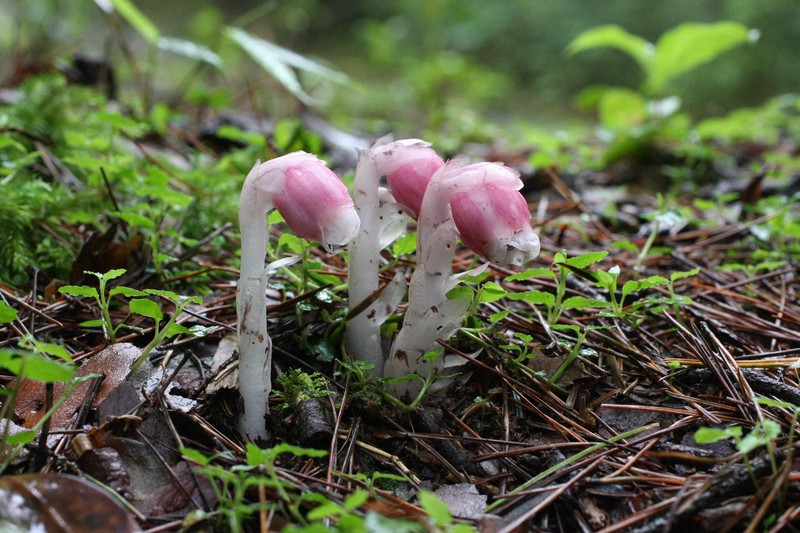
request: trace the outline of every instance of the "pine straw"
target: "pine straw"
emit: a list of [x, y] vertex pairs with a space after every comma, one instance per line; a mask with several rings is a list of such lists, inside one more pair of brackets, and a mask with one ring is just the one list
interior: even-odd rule
[[[367, 475], [378, 470], [402, 476], [412, 488], [430, 488], [466, 482], [488, 497], [489, 511], [478, 519], [477, 526], [484, 531], [712, 531], [756, 531], [795, 530], [800, 519], [799, 471], [790, 409], [761, 405], [753, 399], [758, 395], [799, 405], [800, 303], [797, 292], [797, 258], [788, 258], [784, 266], [752, 273], [719, 269], [731, 257], [748, 264], [754, 251], [750, 229], [762, 219], [661, 232], [654, 244], [672, 251], [647, 257], [637, 272], [637, 255], [615, 250], [600, 266], [620, 265], [623, 279], [701, 268], [697, 275], [676, 282], [675, 293], [693, 299], [675, 314], [671, 308], [648, 313], [636, 328], [590, 309], [565, 311], [561, 323], [608, 326], [588, 333], [584, 353], [564, 379], [552, 386], [525, 363], [513, 364], [514, 353], [503, 347], [517, 332], [533, 336], [528, 346], [542, 360], [563, 361], [566, 335], [543, 325], [541, 308], [503, 299], [478, 309], [481, 319], [504, 309], [510, 314], [494, 328], [450, 340], [446, 348], [464, 357], [464, 373], [443, 397], [433, 398], [414, 414], [364, 403], [350, 378], [333, 377], [333, 363], [322, 366], [336, 395], [324, 400], [333, 426], [322, 446], [331, 452], [324, 460], [284, 458], [275, 473], [294, 487], [290, 494], [317, 492], [339, 503], [355, 490], [367, 487]], [[550, 267], [554, 252], [567, 249], [571, 255], [610, 248], [610, 243], [630, 239], [641, 247], [648, 237], [646, 230], [633, 237], [602, 223], [560, 183], [558, 189], [567, 200], [531, 206], [545, 221], [541, 235], [544, 251], [532, 267]], [[208, 454], [233, 451], [232, 462], [243, 462], [244, 447], [230, 425], [237, 408], [235, 400], [217, 394], [188, 416], [180, 415], [174, 440]], [[3, 293], [21, 304], [27, 330], [36, 336], [61, 335], [74, 353], [90, 355], [100, 347], [97, 339], [69, 326], [75, 308], [26, 300], [5, 287]], [[298, 340], [327, 334], [330, 326], [301, 315], [304, 325], [296, 323], [295, 299], [272, 308], [276, 324], [276, 364], [280, 370], [305, 364]], [[780, 437], [744, 456], [728, 441], [699, 446], [692, 437], [697, 428], [741, 425], [746, 435], [763, 420], [774, 420], [783, 427]], [[177, 339], [170, 347], [181, 353], [200, 353], [200, 343], [213, 345], [236, 324], [232, 313], [233, 283], [222, 280], [204, 309], [205, 322], [219, 325], [219, 333], [202, 341]], [[376, 481], [370, 500], [360, 511], [422, 519], [422, 509]], [[296, 442], [293, 425], [304, 423], [273, 409], [277, 438]], [[571, 275], [568, 296], [604, 297], [600, 288]], [[256, 522], [276, 529], [294, 520], [280, 510], [262, 513]], [[508, 291], [555, 288], [546, 277], [505, 285]], [[69, 462], [57, 461], [69, 453], [50, 449], [48, 465], [68, 472], [75, 469]], [[153, 531], [176, 529], [179, 521], [162, 518], [148, 522]], [[3, 345], [12, 345], [24, 331], [13, 325], [3, 331]], [[323, 257], [328, 272], [343, 277], [341, 259]], [[276, 492], [262, 489], [249, 495], [253, 501], [277, 501]], [[501, 282], [510, 271], [495, 269], [491, 279]], [[668, 296], [665, 288], [656, 286], [650, 295]], [[463, 253], [458, 268], [474, 259]], [[151, 402], [151, 410], [165, 409], [162, 402]]]

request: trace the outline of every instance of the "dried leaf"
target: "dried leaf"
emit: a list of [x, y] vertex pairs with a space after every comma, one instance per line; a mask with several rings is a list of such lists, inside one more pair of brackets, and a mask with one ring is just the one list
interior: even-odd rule
[[39, 531], [90, 533], [98, 531], [113, 531], [117, 533], [133, 533], [141, 531], [131, 515], [119, 502], [95, 486], [77, 477], [60, 474], [27, 474], [0, 478], [0, 501], [6, 502], [0, 508], [0, 530]]
[[[117, 343], [107, 347], [95, 355], [86, 363], [76, 370], [75, 376], [80, 377], [92, 374], [101, 374], [106, 376], [92, 401], [93, 408], [100, 404], [118, 385], [124, 381], [133, 363], [141, 354], [141, 349], [129, 343]], [[20, 385], [14, 414], [23, 421], [23, 427], [32, 428], [45, 413], [45, 386], [42, 382], [24, 379]], [[54, 414], [51, 421], [51, 430], [65, 429], [69, 426], [76, 412], [83, 403], [91, 385], [91, 382], [83, 382]], [[64, 392], [63, 383], [54, 383], [54, 399]]]

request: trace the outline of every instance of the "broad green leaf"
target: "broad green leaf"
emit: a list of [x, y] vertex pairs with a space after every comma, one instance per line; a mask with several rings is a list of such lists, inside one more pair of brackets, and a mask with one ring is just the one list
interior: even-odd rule
[[670, 281], [674, 282], [675, 281], [689, 277], [697, 275], [701, 269], [699, 266], [691, 270], [680, 272], [675, 272], [670, 275]]
[[556, 279], [556, 274], [549, 269], [545, 268], [539, 268], [535, 269], [529, 269], [509, 276], [505, 278], [505, 281], [515, 281], [526, 280], [535, 277], [549, 277], [553, 279]]
[[397, 239], [392, 246], [392, 251], [393, 255], [397, 256], [413, 254], [416, 250], [416, 232], [411, 232]]
[[590, 307], [606, 307], [610, 305], [609, 302], [577, 296], [565, 299], [562, 304], [565, 309], [584, 309]]
[[569, 56], [579, 52], [595, 48], [606, 47], [618, 49], [631, 57], [646, 69], [653, 55], [653, 45], [641, 37], [632, 34], [618, 25], [603, 25], [584, 31], [567, 45], [566, 52]]
[[694, 440], [699, 444], [710, 444], [724, 439], [733, 438], [737, 440], [741, 438], [742, 432], [742, 428], [739, 426], [732, 426], [734, 427], [722, 428], [701, 427], [694, 433]]
[[509, 310], [504, 310], [493, 314], [489, 316], [489, 320], [490, 324], [495, 324], [506, 317], [507, 317], [510, 312]]
[[35, 439], [36, 431], [22, 431], [18, 433], [6, 435], [4, 440], [7, 445], [23, 445], [31, 443]]
[[145, 289], [145, 293], [162, 297], [166, 299], [170, 300], [174, 302], [179, 302], [182, 297], [176, 293], [172, 291], [157, 289]]
[[126, 269], [113, 269], [103, 273], [89, 271], [85, 271], [86, 274], [90, 274], [95, 276], [99, 279], [103, 279], [108, 280], [115, 279], [120, 277], [126, 273]]
[[737, 22], [724, 21], [715, 23], [685, 23], [667, 31], [657, 41], [655, 54], [650, 65], [647, 87], [649, 91], [656, 93], [663, 91], [667, 83], [680, 75], [714, 59], [723, 53], [735, 47], [757, 38], [747, 27]]
[[345, 500], [343, 504], [345, 510], [351, 511], [357, 509], [367, 501], [369, 497], [369, 492], [362, 490], [351, 493]]
[[152, 22], [129, 0], [110, 0], [117, 12], [147, 41], [152, 45], [156, 45], [159, 39], [160, 33], [156, 25]]
[[114, 296], [120, 294], [127, 297], [138, 297], [147, 296], [145, 292], [140, 290], [124, 286], [113, 287], [109, 292], [109, 296]]
[[244, 30], [229, 26], [226, 30], [226, 35], [240, 46], [248, 55], [277, 80], [291, 93], [300, 100], [308, 104], [313, 103], [313, 99], [304, 91], [294, 70], [296, 69], [312, 73], [334, 82], [343, 83], [347, 81], [347, 77], [339, 72], [282, 47], [254, 36]]
[[618, 277], [619, 272], [612, 272], [610, 268], [608, 272], [599, 269], [596, 273], [597, 280], [597, 285], [610, 289], [614, 286]]
[[0, 368], [4, 368], [15, 375], [47, 383], [52, 382], [65, 382], [72, 378], [74, 374], [74, 369], [70, 366], [51, 360], [44, 356], [35, 354], [21, 350], [15, 350], [5, 349], [0, 351]]
[[199, 451], [193, 449], [187, 448], [182, 447], [180, 450], [181, 454], [191, 461], [199, 464], [204, 466], [210, 464], [212, 458], [207, 457]]
[[607, 128], [615, 130], [619, 129], [626, 130], [641, 126], [648, 118], [647, 102], [640, 94], [634, 91], [622, 88], [617, 88], [605, 92], [600, 98], [598, 104], [598, 113], [601, 124]]
[[421, 506], [427, 513], [437, 526], [442, 527], [449, 526], [452, 522], [452, 516], [446, 504], [433, 493], [429, 491], [423, 490], [418, 493], [418, 499]]
[[165, 338], [170, 338], [175, 336], [181, 334], [193, 335], [193, 332], [189, 329], [182, 325], [177, 323], [172, 323], [164, 332]]
[[626, 282], [621, 289], [623, 299], [633, 292], [641, 290], [645, 290], [656, 286], [665, 285], [669, 283], [667, 279], [661, 276], [652, 276], [641, 280], [631, 280]]
[[553, 330], [560, 331], [571, 331], [576, 333], [580, 333], [581, 327], [577, 325], [573, 324], [554, 324], [550, 326]]
[[162, 37], [157, 40], [159, 49], [177, 54], [195, 60], [209, 64], [220, 70], [224, 69], [224, 63], [221, 57], [207, 47], [187, 40], [171, 37]]
[[101, 327], [105, 325], [105, 321], [101, 319], [95, 319], [97, 320], [92, 320], [81, 322], [79, 325], [82, 327]]
[[478, 299], [478, 303], [490, 303], [499, 300], [505, 296], [507, 292], [502, 286], [494, 282], [486, 282], [481, 287]]
[[605, 258], [609, 253], [605, 251], [600, 251], [596, 252], [591, 252], [568, 258], [564, 261], [571, 266], [581, 269], [598, 262]]
[[474, 294], [473, 290], [469, 287], [464, 285], [458, 285], [449, 291], [446, 295], [449, 300], [454, 300], [461, 299], [472, 300]]
[[37, 352], [57, 357], [69, 363], [73, 363], [73, 359], [62, 345], [37, 340], [33, 339], [32, 345]]
[[153, 319], [157, 322], [160, 322], [163, 317], [163, 314], [158, 304], [152, 300], [146, 299], [135, 299], [130, 301], [129, 307], [131, 312], [145, 316]]
[[785, 408], [787, 409], [796, 410], [800, 409], [800, 407], [788, 402], [785, 402], [765, 397], [756, 397], [755, 399], [760, 405], [764, 405], [768, 406]]
[[95, 288], [87, 286], [81, 286], [67, 285], [59, 288], [59, 292], [67, 295], [79, 297], [88, 297], [99, 298], [98, 292]]
[[337, 503], [330, 501], [325, 501], [307, 513], [306, 519], [312, 521], [319, 521], [327, 517], [333, 516], [337, 516], [345, 512], [342, 506]]
[[543, 304], [550, 308], [555, 304], [555, 297], [552, 293], [535, 290], [518, 293], [509, 293], [505, 296], [512, 300], [525, 301], [534, 304]]
[[737, 444], [737, 449], [742, 453], [746, 454], [759, 447], [765, 445], [771, 440], [778, 437], [781, 432], [781, 425], [771, 419], [766, 419], [761, 423], [756, 425], [756, 427], [741, 440]]
[[0, 301], [0, 324], [12, 322], [17, 317], [18, 311], [14, 309], [8, 305], [4, 302]]

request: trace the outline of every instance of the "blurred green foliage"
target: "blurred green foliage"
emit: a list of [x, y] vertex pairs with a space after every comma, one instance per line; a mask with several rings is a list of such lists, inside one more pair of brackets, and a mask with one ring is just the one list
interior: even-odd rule
[[[587, 85], [600, 84], [631, 87], [641, 85], [642, 75], [617, 53], [598, 49], [567, 59], [564, 47], [584, 30], [613, 23], [652, 43], [662, 33], [685, 22], [735, 21], [761, 32], [762, 41], [694, 72], [685, 73], [671, 92], [680, 97], [692, 117], [717, 115], [743, 105], [758, 105], [768, 98], [800, 87], [794, 44], [800, 40], [800, 4], [792, 0], [677, 0], [667, 3], [610, 0], [600, 6], [589, 0], [509, 0], [499, 4], [468, 0], [391, 1], [305, 0], [290, 2], [246, 0], [233, 3], [220, 0], [178, 0], [166, 3], [153, 0], [133, 1], [165, 35], [174, 35], [214, 50], [226, 64], [241, 66], [224, 74], [206, 71], [205, 76], [229, 87], [234, 97], [242, 102], [249, 82], [272, 113], [293, 109], [271, 91], [271, 82], [241, 75], [253, 74], [241, 51], [223, 38], [224, 25], [241, 27], [256, 36], [336, 66], [356, 81], [345, 87], [317, 87], [314, 95], [329, 101], [328, 114], [368, 131], [384, 131], [390, 122], [396, 131], [422, 132], [446, 126], [447, 133], [467, 139], [480, 134], [481, 116], [501, 114], [545, 123], [575, 114], [574, 96]], [[0, 0], [0, 44], [11, 57], [23, 51], [29, 56], [52, 56], [54, 51], [116, 51], [108, 44], [111, 30], [98, 23], [99, 10], [93, 2], [75, 3], [64, 0]], [[179, 80], [193, 72], [193, 65], [163, 57], [165, 68], [155, 80], [157, 89], [175, 91]]]

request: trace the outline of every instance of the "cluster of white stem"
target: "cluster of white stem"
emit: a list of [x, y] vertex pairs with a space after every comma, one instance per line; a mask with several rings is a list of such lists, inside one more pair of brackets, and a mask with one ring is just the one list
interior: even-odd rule
[[[466, 164], [458, 159], [445, 164], [425, 142], [414, 139], [393, 142], [384, 137], [361, 155], [355, 175], [354, 205], [342, 182], [315, 157], [298, 151], [255, 166], [245, 179], [240, 202], [240, 223], [242, 238], [241, 274], [238, 289], [239, 376], [245, 411], [240, 424], [243, 435], [261, 439], [268, 438], [264, 419], [268, 412], [267, 397], [271, 388], [271, 342], [267, 332], [266, 299], [266, 214], [276, 206], [292, 230], [301, 237], [323, 243], [329, 250], [353, 240], [350, 250], [349, 281], [350, 312], [345, 336], [349, 355], [372, 363], [375, 372], [394, 379], [414, 373], [420, 378], [393, 384], [390, 391], [403, 400], [420, 392], [423, 379], [432, 373], [440, 375], [445, 365], [443, 357], [429, 363], [423, 356], [456, 332], [472, 302], [468, 297], [447, 298], [448, 293], [459, 281], [451, 270], [458, 238], [474, 251], [499, 264], [521, 263], [538, 255], [539, 243], [530, 226], [530, 213], [518, 190], [523, 186], [516, 171], [495, 163]], [[393, 313], [405, 292], [405, 276], [400, 271], [384, 287], [380, 286], [381, 251], [405, 230], [403, 212], [417, 217], [417, 265], [410, 282], [408, 307], [402, 326], [386, 358], [380, 333], [381, 323]], [[379, 186], [385, 176], [392, 193]], [[486, 264], [468, 273], [482, 272]]]

